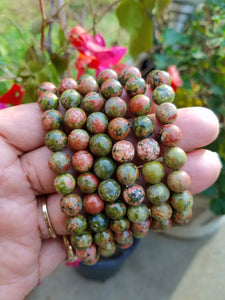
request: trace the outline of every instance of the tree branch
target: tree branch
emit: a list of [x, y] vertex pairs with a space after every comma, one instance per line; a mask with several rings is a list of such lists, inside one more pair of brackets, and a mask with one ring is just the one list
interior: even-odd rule
[[45, 48], [44, 43], [44, 31], [46, 23], [46, 18], [44, 10], [44, 7], [43, 0], [39, 0], [40, 7], [42, 18], [41, 34], [41, 49], [43, 52]]

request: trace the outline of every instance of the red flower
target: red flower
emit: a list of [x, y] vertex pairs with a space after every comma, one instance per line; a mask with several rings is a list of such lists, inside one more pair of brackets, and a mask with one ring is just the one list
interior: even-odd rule
[[10, 89], [6, 93], [1, 96], [0, 97], [0, 105], [1, 103], [0, 109], [3, 108], [7, 107], [8, 106], [4, 104], [8, 104], [17, 105], [21, 104], [23, 96], [25, 95], [25, 92], [22, 86], [21, 86], [16, 83], [14, 83]]
[[174, 90], [176, 93], [177, 88], [182, 86], [183, 84], [183, 83], [178, 70], [177, 69], [175, 65], [172, 65], [168, 67], [167, 72], [170, 74], [171, 78], [171, 86]]
[[76, 26], [69, 31], [69, 37], [70, 41], [75, 48], [80, 53], [75, 63], [78, 73], [77, 77], [79, 77], [85, 73], [85, 65], [92, 69], [96, 69], [96, 76], [103, 70], [110, 67], [115, 64], [119, 62], [122, 57], [126, 54], [126, 48], [118, 46], [114, 46], [107, 49], [105, 46], [105, 42], [102, 36], [98, 34], [94, 37], [86, 32], [85, 29], [79, 26]]

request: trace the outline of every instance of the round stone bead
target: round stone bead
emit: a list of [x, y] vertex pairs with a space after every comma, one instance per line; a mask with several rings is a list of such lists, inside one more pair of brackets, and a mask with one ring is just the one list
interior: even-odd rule
[[96, 92], [91, 92], [87, 94], [86, 94], [82, 101], [82, 105], [86, 112], [87, 111], [89, 113], [98, 112], [96, 111], [101, 111], [104, 106], [105, 102], [105, 100], [102, 96], [102, 95]]
[[135, 95], [144, 94], [146, 90], [146, 84], [144, 79], [140, 77], [131, 77], [126, 81], [125, 85], [125, 89], [129, 97], [134, 97]]
[[95, 134], [91, 139], [89, 144], [89, 148], [92, 153], [97, 156], [106, 156], [110, 153], [112, 146], [112, 142], [109, 136], [105, 134], [101, 133], [97, 134]]
[[61, 95], [64, 91], [69, 90], [77, 90], [78, 86], [77, 82], [72, 78], [67, 77], [67, 78], [62, 79], [62, 80], [59, 85], [58, 88], [59, 94]]
[[169, 73], [165, 71], [157, 70], [155, 70], [151, 72], [147, 75], [146, 83], [147, 82], [153, 90], [157, 87], [163, 84], [170, 85], [171, 85], [171, 79]]
[[142, 170], [142, 175], [145, 181], [151, 184], [155, 184], [160, 183], [160, 182], [163, 178], [165, 173], [163, 165], [159, 162], [155, 161], [151, 161], [153, 162], [148, 162], [143, 165]]
[[44, 92], [43, 94], [42, 92], [38, 98], [38, 103], [41, 110], [44, 111], [52, 109], [58, 109], [59, 102], [58, 97], [54, 94], [50, 92]]
[[114, 160], [120, 163], [124, 163], [129, 162], [134, 158], [135, 152], [134, 146], [129, 142], [125, 140], [121, 140], [123, 141], [119, 141], [114, 144], [112, 150], [112, 155]]
[[70, 216], [74, 216], [80, 213], [80, 212], [82, 208], [82, 200], [80, 196], [74, 193], [72, 193], [63, 196], [60, 201], [60, 205], [61, 211], [65, 213], [66, 215]]
[[66, 222], [66, 227], [71, 234], [76, 235], [80, 235], [85, 231], [87, 227], [87, 223], [86, 219], [83, 215], [79, 214], [78, 215], [70, 217], [67, 217]]
[[192, 208], [189, 208], [183, 211], [174, 211], [173, 216], [173, 220], [176, 224], [183, 225], [187, 224], [190, 220], [192, 216]]
[[167, 230], [170, 228], [171, 228], [172, 224], [172, 220], [171, 218], [169, 219], [164, 220], [160, 221], [155, 219], [152, 219], [151, 223], [150, 228], [156, 231]]
[[85, 249], [89, 248], [92, 244], [93, 240], [92, 235], [89, 231], [84, 231], [81, 235], [77, 236], [78, 235], [72, 235], [70, 240], [73, 247], [77, 249]]
[[80, 76], [77, 80], [78, 86], [82, 80], [87, 78], [91, 80], [91, 79], [94, 77], [88, 74], [84, 74]]
[[78, 86], [78, 90], [81, 95], [84, 96], [91, 92], [98, 92], [98, 86], [97, 82], [93, 77], [89, 75], [88, 77], [83, 77], [80, 81], [79, 79]]
[[140, 185], [136, 184], [133, 184], [133, 185], [125, 187], [123, 190], [123, 198], [125, 202], [129, 205], [134, 206], [140, 205], [144, 200], [145, 196], [145, 192], [144, 188]]
[[96, 254], [92, 257], [93, 256], [88, 256], [88, 258], [84, 260], [81, 260], [83, 264], [90, 266], [95, 265], [98, 261], [100, 257], [100, 255], [97, 251]]
[[62, 114], [59, 111], [52, 109], [44, 112], [42, 116], [42, 122], [43, 128], [47, 131], [58, 129], [61, 127], [63, 120]]
[[139, 176], [139, 171], [136, 165], [132, 163], [123, 163], [125, 164], [121, 164], [117, 169], [116, 174], [118, 180], [124, 185], [130, 186], [130, 185], [134, 184], [137, 180]]
[[95, 160], [94, 167], [94, 172], [97, 176], [98, 178], [102, 179], [106, 179], [111, 178], [116, 169], [116, 165], [114, 161], [109, 157], [100, 157]]
[[57, 88], [53, 83], [49, 82], [42, 82], [40, 86], [38, 87], [37, 92], [37, 93], [38, 98], [42, 93], [49, 92], [55, 94], [57, 94]]
[[156, 109], [155, 114], [156, 118], [159, 122], [163, 124], [172, 123], [176, 120], [177, 116], [177, 109], [175, 105], [172, 103], [167, 102], [160, 104]]
[[125, 101], [122, 98], [118, 97], [112, 97], [106, 102], [105, 107], [105, 112], [110, 118], [123, 117], [126, 113], [127, 109], [127, 105]]
[[170, 202], [173, 208], [178, 211], [182, 211], [181, 212], [190, 208], [193, 206], [193, 198], [192, 194], [188, 191], [187, 190], [180, 193], [173, 193], [171, 197]]
[[150, 221], [148, 220], [146, 221], [145, 221], [141, 223], [132, 223], [131, 228], [132, 233], [133, 231], [133, 237], [138, 238], [142, 238], [146, 236], [149, 230], [150, 225]]
[[169, 199], [170, 195], [170, 192], [166, 185], [162, 183], [157, 183], [159, 184], [155, 184], [148, 187], [146, 191], [147, 197], [152, 204], [159, 205], [164, 202], [165, 202]]
[[96, 245], [100, 246], [104, 246], [108, 243], [113, 240], [113, 235], [112, 231], [108, 228], [104, 230], [104, 231], [96, 233], [94, 236], [94, 241]]
[[127, 66], [124, 70], [124, 74], [123, 79], [125, 84], [126, 82], [126, 81], [133, 77], [141, 77], [141, 73], [139, 69], [137, 67], [131, 66]]
[[45, 137], [45, 144], [48, 148], [50, 150], [54, 152], [59, 151], [65, 148], [67, 143], [67, 137], [65, 133], [63, 131], [59, 130], [52, 130], [47, 133]]
[[134, 133], [137, 138], [144, 138], [148, 137], [154, 132], [155, 126], [155, 125], [151, 118], [147, 116], [139, 116], [134, 119], [132, 125], [132, 129]]
[[114, 79], [107, 79], [106, 82], [105, 80], [101, 86], [101, 92], [104, 98], [108, 99], [112, 97], [120, 97], [122, 93], [123, 88], [119, 81]]
[[90, 229], [95, 232], [101, 232], [105, 230], [107, 228], [108, 224], [108, 219], [106, 215], [102, 213], [100, 213], [93, 215], [89, 215], [88, 218], [88, 224]]
[[101, 86], [105, 80], [106, 81], [107, 79], [111, 79], [118, 80], [118, 76], [116, 72], [114, 70], [110, 69], [106, 69], [102, 71], [102, 73], [101, 71], [97, 77], [97, 81], [100, 87], [101, 87]]
[[[136, 116], [144, 116], [150, 113], [152, 105], [151, 101], [150, 100], [146, 95], [140, 94], [141, 95], [137, 95], [131, 98], [129, 102], [129, 106], [130, 112]], [[129, 82], [131, 79], [128, 81]]]
[[95, 134], [99, 133], [103, 133], [106, 131], [108, 124], [108, 119], [106, 115], [104, 113], [100, 112], [94, 112], [90, 114], [87, 119], [86, 124], [87, 129], [90, 133]]
[[110, 220], [110, 227], [113, 232], [119, 233], [124, 231], [128, 229], [129, 229], [130, 225], [130, 221], [128, 219], [124, 218], [117, 220]]
[[82, 260], [82, 262], [85, 261], [90, 258], [93, 259], [95, 259], [97, 253], [97, 249], [95, 245], [93, 243], [89, 248], [85, 249], [76, 249], [76, 254], [78, 258]]
[[158, 158], [160, 151], [160, 147], [157, 141], [156, 141], [152, 138], [146, 138], [138, 142], [136, 149], [137, 154], [140, 159], [144, 161], [151, 161], [156, 159], [157, 158]]
[[174, 192], [179, 193], [184, 191], [187, 190], [191, 182], [190, 177], [187, 172], [180, 170], [176, 170], [178, 171], [173, 171], [170, 173], [169, 174], [167, 178], [167, 184], [171, 191], [172, 190]]
[[64, 116], [65, 123], [69, 128], [74, 129], [79, 129], [83, 127], [86, 121], [86, 114], [81, 108], [75, 107], [77, 108], [70, 108], [65, 114], [65, 118]]
[[91, 195], [86, 195], [83, 202], [85, 211], [90, 214], [97, 214], [101, 212], [104, 208], [105, 203], [100, 197], [98, 194], [89, 194]]
[[54, 182], [54, 186], [57, 192], [64, 195], [67, 194], [71, 193], [74, 189], [76, 185], [76, 182], [74, 178], [71, 174], [67, 173], [63, 173], [55, 177]]
[[78, 107], [80, 104], [82, 99], [82, 95], [81, 97], [80, 93], [73, 89], [68, 89], [64, 91], [60, 97], [60, 101], [62, 105], [65, 109], [69, 109], [71, 108]]
[[155, 205], [151, 206], [151, 212], [152, 218], [153, 218], [159, 221], [163, 221], [171, 218], [172, 214], [172, 207], [166, 202], [159, 205]]
[[168, 85], [161, 85], [157, 87], [156, 87], [153, 92], [152, 94], [152, 98], [154, 102], [158, 105], [159, 105], [166, 102], [173, 102], [175, 98], [175, 93], [172, 87]]
[[113, 138], [115, 140], [122, 140], [126, 138], [129, 135], [130, 131], [130, 124], [128, 120], [124, 118], [120, 117], [116, 118], [115, 118], [109, 122], [108, 129], [108, 133], [112, 139]]
[[133, 223], [141, 223], [147, 220], [149, 216], [150, 213], [148, 207], [144, 204], [143, 203], [138, 206], [132, 206], [128, 207], [127, 212], [128, 219]]
[[72, 150], [77, 151], [86, 149], [89, 143], [90, 138], [88, 132], [82, 129], [75, 129], [71, 131], [68, 136], [68, 141], [69, 145]]
[[158, 134], [158, 136], [159, 142], [166, 146], [172, 147], [170, 146], [176, 146], [179, 142], [182, 136], [182, 133], [179, 127], [173, 124], [165, 124], [160, 130]]
[[128, 66], [124, 68], [119, 72], [118, 77], [118, 79], [122, 86], [126, 85], [125, 84], [124, 77], [125, 71]]
[[115, 242], [111, 241], [109, 242], [105, 245], [104, 246], [100, 246], [99, 245], [98, 250], [101, 256], [102, 255], [104, 257], [109, 257], [113, 255], [116, 251], [116, 246]]
[[119, 201], [114, 202], [110, 203], [110, 202], [106, 204], [105, 208], [105, 212], [108, 217], [112, 219], [116, 220], [120, 219], [124, 217], [126, 213], [126, 206], [123, 202], [119, 200]]
[[98, 193], [103, 200], [107, 202], [112, 202], [118, 199], [120, 195], [121, 191], [120, 185], [119, 184], [116, 180], [112, 179], [108, 179], [101, 182], [98, 187]]
[[129, 243], [125, 244], [123, 244], [117, 243], [117, 245], [120, 249], [124, 250], [127, 249], [132, 246], [134, 240], [133, 237], [132, 237]]
[[69, 168], [70, 166], [70, 159], [68, 155], [66, 153], [58, 151], [58, 152], [53, 153], [50, 157], [48, 163], [50, 169], [56, 173], [61, 174], [61, 173], [65, 173]]
[[132, 231], [128, 229], [129, 230], [126, 230], [120, 233], [115, 233], [114, 236], [117, 243], [122, 244], [127, 244], [131, 241], [132, 237]]
[[91, 153], [85, 150], [80, 150], [82, 151], [78, 151], [73, 155], [72, 160], [72, 164], [74, 168], [76, 171], [81, 173], [89, 171], [92, 167], [94, 162], [94, 159]]
[[95, 192], [97, 190], [99, 181], [97, 177], [93, 174], [91, 172], [87, 172], [79, 175], [77, 179], [77, 184], [79, 188], [81, 191], [82, 192], [86, 194], [91, 194]]
[[186, 154], [182, 148], [178, 147], [171, 147], [167, 149], [163, 157], [164, 163], [166, 166], [167, 167], [171, 169], [176, 170], [180, 168], [185, 164], [186, 160]]

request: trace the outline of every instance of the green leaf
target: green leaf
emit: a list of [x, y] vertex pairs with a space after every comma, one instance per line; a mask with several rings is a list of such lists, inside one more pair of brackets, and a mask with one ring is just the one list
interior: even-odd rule
[[158, 19], [163, 15], [168, 6], [171, 1], [172, 0], [157, 0], [155, 4], [155, 18]]
[[153, 25], [152, 21], [147, 14], [146, 12], [142, 17], [143, 21], [143, 22], [142, 26], [139, 31], [134, 34], [133, 35], [131, 38], [129, 49], [131, 56], [136, 59], [139, 53], [144, 52], [148, 51], [152, 46], [153, 44]]
[[139, 1], [135, 0], [123, 0], [119, 5], [116, 10], [116, 15], [119, 21], [120, 26], [128, 32], [132, 34], [136, 34], [137, 30], [139, 30], [141, 27], [143, 23], [143, 18], [144, 10], [143, 6]]
[[202, 194], [206, 195], [204, 196], [212, 197], [216, 195], [216, 189], [214, 185], [212, 186], [209, 187], [209, 188], [202, 192]]
[[56, 53], [54, 54], [53, 54], [51, 58], [52, 62], [56, 69], [59, 74], [63, 74], [66, 70], [68, 68], [69, 60], [68, 58], [65, 58]]
[[67, 44], [67, 39], [64, 32], [60, 27], [58, 30], [58, 38], [60, 46], [63, 47]]
[[39, 83], [41, 83], [45, 81], [50, 81], [56, 85], [58, 85], [60, 80], [60, 79], [56, 70], [55, 66], [51, 63], [48, 63], [44, 68], [43, 67], [41, 71], [37, 73], [37, 78]]
[[220, 215], [225, 214], [225, 198], [215, 198], [210, 201], [210, 209], [216, 214]]
[[35, 35], [39, 34], [41, 33], [42, 25], [42, 19], [38, 19], [34, 21], [31, 26], [31, 32]]

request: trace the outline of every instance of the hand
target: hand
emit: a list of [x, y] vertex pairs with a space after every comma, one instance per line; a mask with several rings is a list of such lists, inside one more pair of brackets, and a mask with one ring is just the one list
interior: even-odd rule
[[[47, 194], [48, 211], [53, 227], [58, 235], [68, 234], [65, 225], [65, 216], [60, 210], [59, 203], [60, 195], [54, 193], [53, 179], [56, 175], [48, 168], [48, 160], [51, 153], [44, 145], [44, 137], [46, 133], [42, 128], [41, 119], [41, 112], [36, 102], [11, 108], [0, 111], [0, 267], [0, 299], [22, 299], [42, 280], [58, 266], [66, 257], [65, 248], [61, 239], [51, 239], [46, 226], [37, 196]], [[186, 151], [202, 148], [213, 141], [218, 136], [219, 126], [216, 116], [209, 109], [196, 107], [180, 109], [178, 118], [175, 123], [181, 128], [183, 135], [179, 145]], [[199, 193], [214, 183], [218, 176], [221, 168], [221, 164], [217, 154], [207, 150], [200, 149], [187, 154], [187, 162], [182, 169], [187, 171], [191, 177], [190, 191], [194, 194]]]

